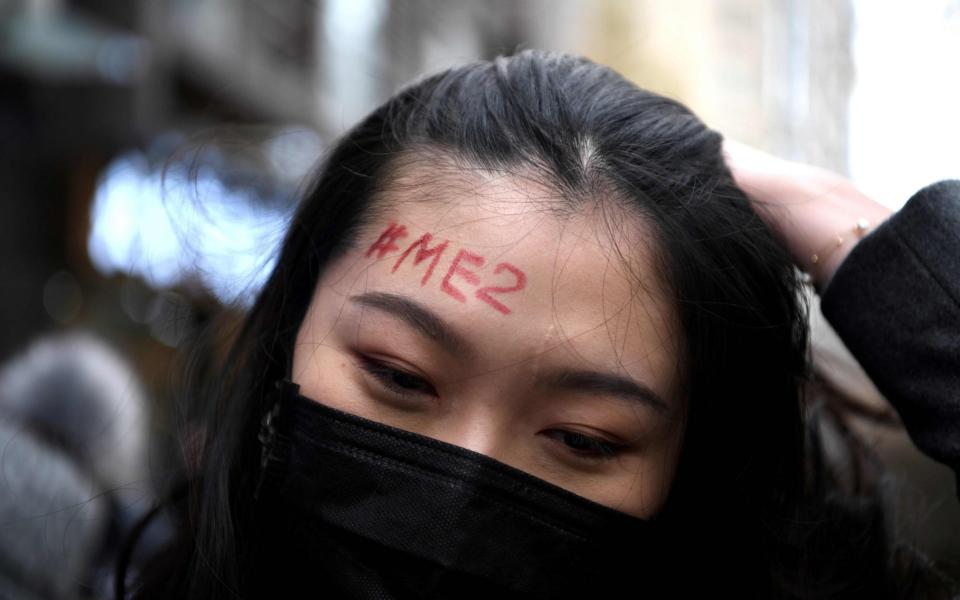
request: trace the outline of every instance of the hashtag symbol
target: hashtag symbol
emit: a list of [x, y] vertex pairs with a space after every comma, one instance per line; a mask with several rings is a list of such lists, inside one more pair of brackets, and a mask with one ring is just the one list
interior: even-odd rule
[[387, 229], [383, 231], [375, 242], [371, 245], [366, 254], [369, 258], [375, 251], [377, 254], [377, 258], [382, 258], [391, 251], [400, 249], [395, 243], [396, 240], [407, 236], [407, 231], [405, 227], [391, 222]]

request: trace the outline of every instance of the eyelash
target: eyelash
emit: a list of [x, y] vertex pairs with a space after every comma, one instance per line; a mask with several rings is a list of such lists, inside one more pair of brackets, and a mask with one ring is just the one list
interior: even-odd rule
[[[432, 386], [421, 378], [402, 370], [394, 368], [365, 356], [360, 356], [360, 367], [374, 377], [379, 383], [402, 399], [406, 399], [419, 394], [437, 395]], [[398, 376], [421, 384], [426, 390], [416, 390], [402, 385], [394, 380]]]
[[[436, 395], [434, 388], [420, 377], [399, 369], [394, 368], [365, 356], [359, 356], [361, 368], [376, 379], [381, 385], [400, 398], [406, 400], [414, 396], [422, 394]], [[579, 458], [588, 461], [604, 461], [611, 460], [621, 452], [625, 446], [582, 434], [582, 433], [566, 430], [552, 429], [547, 432], [549, 437], [563, 444], [573, 454]], [[396, 381], [397, 376], [421, 385], [421, 389], [417, 390], [406, 387]], [[573, 440], [574, 446], [565, 442]]]
[[[591, 461], [604, 461], [611, 460], [620, 453], [624, 446], [589, 436], [576, 432], [565, 430], [549, 430], [549, 437], [554, 439], [561, 438], [561, 440], [575, 440], [580, 444], [580, 448], [574, 447], [561, 441], [572, 453], [581, 458]], [[587, 450], [583, 450], [583, 446], [586, 446]]]

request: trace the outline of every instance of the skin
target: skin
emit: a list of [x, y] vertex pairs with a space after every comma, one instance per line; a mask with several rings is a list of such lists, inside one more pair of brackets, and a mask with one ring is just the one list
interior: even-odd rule
[[[844, 177], [820, 168], [784, 160], [739, 143], [727, 140], [723, 143], [725, 158], [737, 184], [750, 198], [760, 215], [772, 229], [778, 232], [798, 267], [809, 273], [817, 290], [824, 290], [842, 262], [861, 239], [852, 230], [861, 216], [870, 222], [870, 232], [892, 215], [893, 211], [865, 195]], [[814, 264], [811, 259], [812, 254], [820, 254], [823, 258]], [[835, 245], [837, 234], [843, 239], [840, 246]]]
[[[304, 396], [345, 411], [479, 452], [601, 504], [644, 519], [660, 511], [674, 477], [683, 434], [685, 404], [679, 383], [678, 318], [650, 261], [644, 221], [602, 210], [593, 201], [577, 214], [560, 217], [542, 210], [555, 202], [550, 192], [519, 178], [470, 173], [470, 180], [424, 188], [405, 184], [385, 193], [382, 214], [360, 237], [358, 244], [323, 273], [297, 338], [292, 376]], [[452, 351], [385, 307], [398, 298], [417, 302], [440, 318], [462, 343]], [[576, 384], [576, 377], [555, 377], [564, 370], [597, 372], [625, 378], [648, 388], [659, 400], [647, 401], [610, 386]], [[427, 232], [432, 236], [430, 247], [448, 241], [429, 278], [424, 282], [431, 257], [414, 266], [415, 249], [397, 266], [401, 253]], [[613, 457], [585, 454], [583, 442], [565, 431], [624, 446]], [[462, 259], [447, 282], [463, 299], [442, 284], [460, 250], [483, 257], [483, 265]], [[479, 289], [491, 286], [509, 290], [488, 292], [507, 312], [476, 295]], [[617, 247], [629, 248], [630, 264], [616, 252]], [[401, 225], [407, 235], [391, 239]]]

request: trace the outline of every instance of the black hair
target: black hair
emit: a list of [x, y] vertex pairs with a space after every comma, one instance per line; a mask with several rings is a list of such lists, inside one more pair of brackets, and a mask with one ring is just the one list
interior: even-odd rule
[[206, 430], [200, 470], [184, 485], [175, 506], [182, 528], [177, 540], [144, 571], [136, 597], [220, 598], [244, 596], [244, 571], [251, 556], [253, 498], [260, 458], [257, 430], [267, 408], [268, 385], [289, 373], [296, 335], [324, 268], [357, 244], [359, 234], [377, 215], [378, 205], [402, 157], [442, 157], [496, 173], [531, 173], [559, 192], [571, 208], [587, 200], [615, 203], [651, 225], [657, 266], [667, 284], [680, 321], [688, 414], [684, 445], [670, 495], [657, 519], [669, 527], [678, 571], [692, 574], [678, 582], [678, 593], [686, 585], [734, 591], [739, 597], [829, 597], [847, 595], [891, 596], [898, 587], [885, 515], [879, 503], [858, 503], [853, 511], [822, 484], [819, 442], [805, 430], [803, 391], [810, 377], [807, 310], [803, 279], [776, 235], [765, 225], [724, 164], [721, 135], [707, 127], [683, 104], [639, 88], [610, 69], [581, 58], [527, 50], [515, 55], [450, 69], [404, 88], [342, 137], [322, 163], [290, 225], [275, 268], [245, 320], [221, 369], [190, 387], [183, 400]]

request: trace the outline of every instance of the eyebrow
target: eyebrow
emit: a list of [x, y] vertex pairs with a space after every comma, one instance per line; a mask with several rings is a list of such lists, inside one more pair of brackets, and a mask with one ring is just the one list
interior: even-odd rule
[[638, 402], [660, 411], [669, 411], [669, 404], [663, 398], [646, 385], [631, 378], [610, 373], [580, 370], [562, 370], [555, 373], [550, 374], [542, 380], [547, 386], [556, 389], [562, 389], [586, 393], [610, 395], [616, 396], [631, 402]]
[[364, 308], [369, 308], [396, 317], [418, 332], [436, 342], [450, 355], [469, 358], [475, 356], [475, 351], [471, 344], [435, 313], [420, 303], [400, 295], [380, 292], [373, 292], [349, 297], [351, 302]]
[[[426, 337], [434, 341], [449, 354], [456, 357], [472, 358], [476, 353], [474, 348], [463, 336], [427, 307], [405, 296], [382, 292], [369, 292], [348, 298], [353, 304], [378, 311], [397, 318]], [[538, 377], [539, 383], [553, 389], [615, 396], [631, 402], [637, 402], [660, 411], [667, 411], [670, 405], [648, 386], [631, 378], [611, 373], [583, 370], [563, 369]]]

